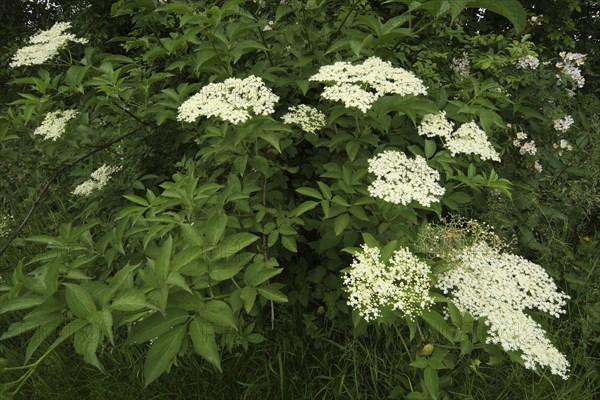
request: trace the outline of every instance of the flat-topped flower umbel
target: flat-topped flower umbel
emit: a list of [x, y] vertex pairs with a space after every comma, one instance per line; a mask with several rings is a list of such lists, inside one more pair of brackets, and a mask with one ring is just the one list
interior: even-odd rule
[[391, 63], [384, 61], [377, 57], [370, 57], [361, 64], [355, 65], [348, 62], [337, 62], [330, 65], [320, 67], [319, 72], [308, 79], [314, 81], [333, 84], [324, 89], [322, 97], [329, 100], [343, 102], [347, 108], [357, 108], [364, 112], [368, 111], [377, 99], [387, 94], [412, 95], [427, 94], [427, 90], [422, 81], [412, 73], [401, 68], [393, 67]]
[[367, 321], [379, 318], [382, 307], [388, 306], [393, 310], [399, 310], [409, 319], [414, 319], [433, 304], [433, 300], [429, 295], [430, 280], [429, 275], [431, 271], [428, 265], [421, 261], [406, 248], [398, 249], [387, 262], [381, 261], [381, 254], [379, 248], [362, 245], [362, 251], [356, 254], [349, 271], [343, 277], [343, 283], [349, 293], [348, 305], [357, 309], [360, 315]]
[[434, 202], [438, 201], [445, 191], [438, 183], [440, 177], [439, 172], [428, 166], [425, 158], [418, 156], [410, 160], [403, 152], [387, 150], [368, 160], [368, 171], [377, 175], [377, 179], [367, 188], [371, 196], [379, 198], [391, 203], [407, 205], [413, 201], [415, 201], [423, 206], [428, 207]]
[[9, 65], [11, 67], [38, 65], [43, 63], [51, 59], [57, 55], [59, 51], [65, 47], [69, 41], [84, 44], [89, 40], [77, 37], [73, 34], [64, 32], [72, 27], [70, 22], [59, 22], [48, 30], [39, 32], [28, 39], [29, 45], [18, 50], [12, 59]]
[[179, 108], [177, 117], [178, 121], [195, 122], [200, 116], [211, 117], [215, 116], [236, 125], [248, 121], [253, 115], [268, 115], [274, 113], [274, 105], [279, 99], [278, 95], [273, 94], [270, 88], [266, 87], [261, 78], [252, 75], [244, 79], [230, 78], [221, 83], [212, 83], [205, 86], [196, 94], [181, 104]]

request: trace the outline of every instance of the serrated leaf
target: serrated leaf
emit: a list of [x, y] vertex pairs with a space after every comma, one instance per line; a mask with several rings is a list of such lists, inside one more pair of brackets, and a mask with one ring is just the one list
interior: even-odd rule
[[214, 261], [222, 259], [227, 258], [237, 253], [245, 248], [259, 239], [259, 237], [255, 235], [245, 232], [242, 232], [227, 236], [215, 249], [212, 256], [212, 260]]
[[334, 224], [334, 231], [336, 235], [337, 236], [341, 234], [346, 228], [350, 223], [350, 216], [345, 213], [340, 215], [335, 219]]
[[140, 289], [134, 288], [129, 288], [124, 291], [117, 296], [113, 301], [110, 307], [115, 310], [122, 311], [128, 311], [128, 312], [140, 310], [146, 306], [146, 298], [144, 294]]
[[155, 271], [157, 277], [161, 283], [165, 283], [168, 277], [170, 270], [170, 261], [172, 249], [173, 240], [170, 235], [165, 241], [161, 247], [159, 255], [156, 260], [154, 265]]
[[25, 309], [36, 306], [43, 303], [47, 297], [43, 296], [31, 295], [24, 295], [26, 296], [21, 296], [4, 301], [0, 306], [0, 314], [8, 312], [16, 311]]
[[260, 295], [266, 298], [266, 299], [281, 303], [284, 303], [288, 301], [288, 299], [286, 295], [277, 289], [270, 287], [258, 287], [256, 289]]
[[311, 197], [321, 200], [323, 199], [323, 198], [320, 192], [313, 188], [307, 187], [303, 187], [296, 189], [296, 192]]
[[237, 330], [237, 323], [232, 311], [228, 304], [222, 301], [218, 300], [214, 300], [208, 302], [205, 307], [201, 310], [199, 315], [204, 319], [213, 323], [221, 327], [228, 327]]
[[66, 289], [66, 298], [70, 309], [74, 315], [80, 318], [86, 318], [94, 312], [96, 311], [96, 306], [91, 296], [82, 286], [74, 284], [65, 283]]
[[182, 324], [189, 318], [188, 312], [180, 309], [168, 309], [166, 317], [162, 314], [157, 312], [146, 318], [142, 321], [134, 325], [130, 334], [127, 340], [128, 343], [142, 343], [157, 338], [175, 326]]
[[207, 361], [220, 371], [222, 371], [220, 361], [220, 355], [216, 343], [214, 330], [211, 324], [199, 318], [195, 318], [190, 324], [189, 332], [195, 351]]
[[172, 329], [163, 335], [157, 338], [152, 344], [148, 352], [144, 365], [144, 376], [145, 386], [147, 386], [169, 368], [180, 350], [186, 330], [185, 326], [179, 326]]
[[240, 297], [244, 304], [244, 308], [248, 314], [249, 313], [250, 313], [254, 305], [256, 297], [258, 292], [257, 291], [254, 287], [249, 286], [245, 286], [245, 287], [241, 289], [241, 292]]

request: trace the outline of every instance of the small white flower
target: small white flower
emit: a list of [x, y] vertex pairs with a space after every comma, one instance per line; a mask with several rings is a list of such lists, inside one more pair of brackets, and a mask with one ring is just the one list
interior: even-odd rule
[[428, 207], [434, 202], [438, 201], [445, 191], [438, 183], [440, 176], [439, 172], [428, 166], [425, 158], [418, 156], [410, 160], [403, 152], [387, 150], [368, 160], [368, 171], [376, 175], [376, 179], [368, 188], [369, 193], [373, 196], [395, 204], [407, 205], [413, 201], [415, 201], [423, 206]]
[[88, 39], [79, 38], [74, 35], [69, 33], [64, 32], [72, 27], [70, 22], [57, 22], [53, 27], [48, 30], [39, 32], [28, 39], [29, 45], [18, 50], [12, 59], [9, 65], [11, 67], [38, 65], [43, 63], [51, 59], [57, 55], [59, 51], [65, 47], [69, 41], [84, 44], [88, 42]]
[[539, 173], [541, 173], [543, 169], [542, 165], [540, 164], [538, 160], [537, 159], [534, 163], [534, 164], [533, 168]]
[[523, 140], [527, 139], [528, 135], [526, 133], [522, 132], [517, 132], [517, 134], [516, 135], [518, 139]]
[[553, 121], [554, 126], [554, 130], [555, 129], [564, 133], [565, 132], [569, 130], [571, 126], [574, 122], [574, 120], [570, 115], [566, 115], [563, 119], [558, 119]]
[[300, 126], [303, 131], [314, 134], [316, 131], [321, 129], [325, 124], [325, 115], [317, 109], [301, 103], [301, 105], [290, 107], [287, 113], [281, 117], [286, 124], [296, 124]]
[[573, 79], [577, 87], [581, 88], [585, 85], [585, 80], [579, 67], [585, 63], [586, 54], [579, 53], [563, 52], [565, 51], [559, 53], [562, 61], [556, 63], [556, 67], [560, 69], [562, 73], [568, 76]]
[[50, 139], [55, 140], [62, 136], [68, 122], [77, 116], [78, 112], [74, 110], [66, 110], [62, 111], [58, 111], [47, 113], [42, 123], [32, 134], [42, 136], [46, 139]]

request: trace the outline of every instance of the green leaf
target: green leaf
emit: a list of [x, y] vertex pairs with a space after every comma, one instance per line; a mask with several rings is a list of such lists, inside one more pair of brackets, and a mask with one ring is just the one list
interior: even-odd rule
[[103, 309], [92, 314], [88, 319], [91, 322], [95, 325], [99, 327], [102, 332], [109, 340], [114, 345], [114, 340], [112, 328], [113, 326], [113, 319], [110, 310], [106, 309]]
[[429, 310], [423, 312], [421, 316], [424, 321], [428, 324], [435, 330], [451, 341], [454, 341], [455, 329], [446, 322], [442, 315], [437, 312], [433, 310]]
[[113, 301], [110, 307], [114, 310], [123, 311], [128, 311], [128, 312], [140, 310], [146, 306], [146, 298], [144, 294], [140, 289], [134, 288], [129, 288], [124, 291], [117, 296]]
[[66, 289], [66, 298], [70, 309], [74, 315], [80, 318], [86, 318], [96, 311], [96, 307], [90, 294], [81, 286], [74, 284], [65, 283]]
[[437, 372], [434, 368], [428, 367], [424, 371], [424, 385], [427, 390], [433, 399], [437, 399], [439, 394], [439, 377]]
[[157, 277], [161, 283], [165, 283], [168, 277], [170, 270], [170, 261], [172, 249], [173, 238], [170, 235], [165, 241], [162, 246], [158, 257], [155, 262], [155, 272]]
[[134, 324], [131, 332], [127, 340], [128, 343], [142, 343], [157, 338], [175, 326], [185, 323], [189, 316], [186, 311], [179, 309], [168, 309], [166, 317], [162, 314], [158, 312], [155, 313], [138, 323]]
[[435, 153], [436, 149], [436, 146], [435, 141], [426, 139], [425, 141], [425, 145], [424, 149], [425, 155], [427, 159], [431, 158]]
[[224, 234], [225, 230], [228, 220], [228, 218], [224, 211], [215, 216], [211, 217], [206, 225], [204, 230], [206, 237], [211, 244], [215, 244], [221, 240]]
[[47, 299], [43, 296], [31, 295], [24, 295], [26, 296], [21, 296], [4, 301], [0, 306], [0, 314], [8, 312], [16, 311], [25, 309], [36, 306], [42, 303]]
[[222, 371], [220, 361], [220, 355], [216, 343], [214, 330], [211, 324], [199, 318], [195, 318], [190, 324], [189, 334], [191, 338], [195, 351], [207, 361], [220, 371]]
[[105, 370], [97, 357], [96, 352], [101, 338], [100, 328], [94, 324], [89, 324], [75, 332], [73, 341], [75, 349], [78, 354], [82, 355], [85, 361], [102, 371]]
[[259, 239], [259, 237], [255, 235], [245, 232], [241, 232], [226, 237], [215, 249], [212, 258], [213, 261], [229, 257], [237, 253], [245, 248]]
[[270, 144], [280, 153], [281, 153], [280, 142], [280, 138], [278, 133], [277, 132], [269, 131], [263, 131], [258, 134], [258, 136]]
[[232, 311], [228, 304], [222, 301], [218, 300], [214, 300], [207, 303], [204, 309], [201, 310], [200, 315], [203, 318], [221, 327], [230, 327], [237, 331], [237, 323]]
[[258, 262], [249, 266], [246, 270], [244, 276], [244, 281], [246, 285], [255, 287], [265, 282], [271, 278], [281, 273], [284, 270], [281, 268], [274, 268], [266, 266], [264, 262]]
[[169, 368], [180, 350], [186, 330], [185, 326], [177, 326], [155, 340], [152, 344], [148, 352], [144, 365], [144, 374], [145, 386], [147, 386]]
[[468, 5], [469, 8], [482, 8], [501, 15], [508, 19], [513, 25], [517, 32], [521, 32], [525, 28], [527, 21], [527, 12], [518, 0], [504, 0], [500, 1], [496, 0], [476, 0], [470, 2]]
[[263, 287], [265, 286], [256, 288], [259, 294], [269, 300], [276, 301], [274, 302], [284, 303], [288, 301], [288, 300], [287, 296], [277, 289], [270, 287]]
[[63, 323], [62, 319], [59, 319], [52, 322], [43, 325], [39, 328], [36, 331], [31, 337], [26, 350], [25, 357], [23, 364], [27, 364], [35, 352], [39, 347], [50, 335], [55, 333], [55, 330]]
[[282, 236], [281, 238], [281, 242], [284, 247], [288, 250], [295, 253], [298, 251], [297, 248], [296, 240], [294, 236], [286, 235], [288, 236]]
[[346, 228], [350, 223], [350, 216], [345, 213], [340, 215], [335, 219], [334, 224], [334, 231], [336, 235], [337, 236], [341, 234]]
[[313, 188], [307, 187], [303, 187], [296, 189], [296, 192], [311, 197], [321, 200], [323, 199], [323, 198], [320, 192]]
[[319, 205], [319, 203], [314, 201], [306, 201], [301, 204], [291, 213], [294, 217], [298, 217], [307, 212], [313, 209], [317, 206]]
[[250, 286], [245, 286], [245, 287], [241, 289], [240, 297], [244, 304], [244, 307], [247, 313], [250, 313], [254, 305], [257, 294], [257, 290], [254, 287]]
[[210, 268], [209, 276], [213, 280], [218, 282], [226, 280], [232, 278], [238, 274], [242, 270], [246, 263], [240, 263], [235, 260], [230, 260], [217, 263], [213, 264]]

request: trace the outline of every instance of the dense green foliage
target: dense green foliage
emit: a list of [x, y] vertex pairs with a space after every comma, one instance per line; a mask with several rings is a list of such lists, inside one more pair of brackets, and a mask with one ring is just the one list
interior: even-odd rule
[[[122, 0], [81, 2], [59, 1], [49, 14], [35, 7], [11, 10], [2, 34], [29, 33], [7, 44], [0, 55], [7, 87], [0, 108], [0, 302], [0, 394], [25, 398], [192, 398], [593, 399], [600, 396], [599, 360], [600, 316], [597, 230], [600, 207], [600, 118], [594, 113], [598, 106], [598, 7], [593, 1], [491, 1], [485, 0], [437, 1], [263, 1]], [[385, 259], [402, 246], [431, 261], [433, 282], [450, 264], [426, 252], [428, 227], [442, 225], [453, 217], [474, 218], [494, 226], [497, 235], [511, 245], [509, 250], [542, 265], [569, 296], [566, 314], [557, 319], [541, 312], [530, 312], [571, 364], [568, 381], [555, 377], [547, 369], [525, 370], [520, 354], [486, 342], [487, 324], [461, 312], [439, 290], [431, 288], [436, 304], [413, 321], [398, 311], [385, 310], [380, 321], [367, 323], [348, 304], [342, 277], [362, 243], [381, 247]], [[365, 113], [321, 98], [323, 84], [308, 80], [322, 67], [342, 60], [356, 64], [374, 55], [416, 74], [428, 87], [428, 95], [384, 95]], [[253, 75], [259, 77], [280, 98], [274, 112], [237, 125], [214, 117], [184, 123], [177, 119], [180, 105], [208, 84]], [[440, 175], [445, 194], [430, 206], [387, 203], [370, 195], [368, 159], [389, 148], [424, 158]], [[443, 110], [456, 125], [474, 121], [485, 130], [502, 161], [486, 161], [474, 155], [452, 155], [443, 140], [417, 134], [422, 117]], [[69, 31], [90, 41], [86, 44], [73, 44], [44, 65], [8, 68], [10, 61], [27, 36], [54, 24], [48, 17], [74, 24]], [[298, 104], [312, 105], [327, 115], [324, 128], [313, 135], [281, 121], [287, 109]], [[33, 133], [49, 112], [69, 109], [79, 112], [58, 140], [45, 140]], [[586, 53], [583, 89], [556, 68], [560, 51]], [[105, 187], [82, 198], [72, 190], [103, 164], [120, 167]], [[535, 155], [524, 154], [513, 144], [521, 131], [538, 146]], [[554, 121], [569, 115], [576, 121], [566, 133], [557, 132]], [[525, 56], [539, 57], [539, 67], [530, 69], [515, 66]], [[470, 71], [460, 74], [453, 60], [468, 57]]]

